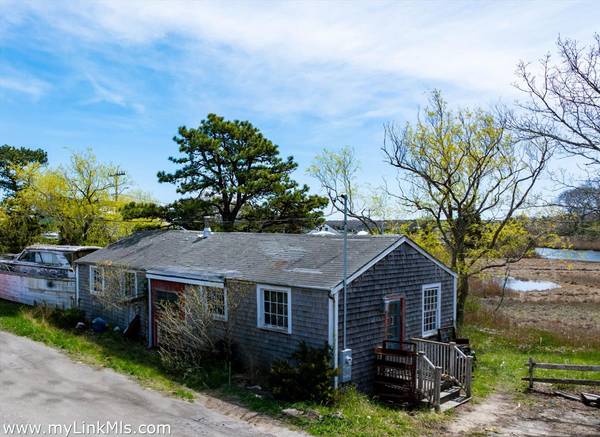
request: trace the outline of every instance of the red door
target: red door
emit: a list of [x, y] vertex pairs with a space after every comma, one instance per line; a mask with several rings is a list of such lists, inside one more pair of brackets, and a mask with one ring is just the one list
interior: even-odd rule
[[158, 346], [160, 339], [160, 304], [165, 301], [176, 302], [180, 297], [185, 287], [186, 284], [160, 280], [151, 279], [152, 301], [152, 316], [151, 325], [153, 330], [152, 337], [153, 337], [152, 346]]

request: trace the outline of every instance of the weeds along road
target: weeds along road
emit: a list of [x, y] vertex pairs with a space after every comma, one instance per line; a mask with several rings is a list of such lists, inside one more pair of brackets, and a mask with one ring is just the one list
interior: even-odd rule
[[[241, 419], [227, 416], [198, 402], [189, 402], [172, 398], [155, 391], [143, 388], [133, 381], [108, 369], [100, 369], [77, 363], [58, 351], [30, 340], [0, 331], [0, 435], [35, 435], [35, 430], [25, 433], [12, 433], [4, 427], [15, 424], [41, 425], [42, 432], [53, 424], [80, 427], [108, 423], [120, 423], [122, 427], [129, 424], [136, 433], [156, 431], [150, 435], [195, 436], [234, 436], [238, 437], [269, 436], [295, 436], [302, 435], [268, 422], [253, 424]], [[94, 435], [120, 435], [105, 427]], [[151, 426], [163, 424], [170, 426], [159, 429]]]

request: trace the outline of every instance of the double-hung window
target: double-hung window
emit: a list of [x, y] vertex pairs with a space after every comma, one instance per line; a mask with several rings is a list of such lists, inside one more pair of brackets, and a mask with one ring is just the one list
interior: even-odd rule
[[228, 314], [227, 313], [227, 292], [224, 287], [202, 286], [203, 290], [206, 300], [208, 303], [215, 319], [220, 320], [227, 321]]
[[441, 284], [437, 283], [438, 284], [431, 284], [423, 285], [422, 290], [422, 300], [423, 304], [422, 311], [422, 328], [423, 336], [429, 336], [437, 333], [437, 331], [440, 327], [441, 311]]
[[121, 281], [121, 285], [124, 296], [128, 298], [137, 297], [138, 293], [137, 276], [134, 271], [126, 271], [122, 273]]
[[90, 268], [89, 280], [90, 286], [90, 294], [98, 294], [104, 290], [104, 273], [103, 268], [96, 266], [91, 265]]
[[285, 332], [291, 334], [292, 330], [291, 317], [291, 289], [280, 287], [264, 285], [257, 285], [257, 325], [261, 328], [270, 329]]

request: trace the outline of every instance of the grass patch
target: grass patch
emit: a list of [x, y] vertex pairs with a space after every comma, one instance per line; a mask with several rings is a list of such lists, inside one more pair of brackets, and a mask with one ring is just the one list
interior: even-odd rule
[[[77, 360], [93, 365], [106, 367], [135, 378], [143, 385], [185, 399], [191, 399], [195, 396], [192, 390], [205, 391], [220, 398], [240, 404], [252, 410], [280, 419], [282, 409], [291, 407], [321, 415], [321, 419], [295, 418], [285, 420], [314, 435], [323, 436], [402, 436], [443, 435], [443, 425], [453, 414], [437, 414], [427, 411], [404, 411], [381, 404], [350, 388], [341, 394], [339, 402], [332, 406], [301, 403], [287, 404], [259, 396], [239, 386], [227, 387], [224, 367], [209, 366], [192, 374], [174, 375], [163, 367], [156, 352], [147, 350], [144, 344], [125, 340], [121, 335], [109, 332], [101, 335], [58, 329], [32, 308], [0, 300], [0, 329], [33, 339], [62, 350]], [[477, 366], [474, 376], [473, 394], [476, 400], [481, 399], [499, 388], [510, 391], [523, 398], [526, 384], [519, 379], [526, 375], [525, 364], [529, 356], [539, 361], [600, 364], [599, 339], [565, 336], [558, 333], [517, 327], [506, 318], [486, 310], [473, 298], [469, 302], [467, 322], [461, 333], [470, 338], [477, 355]], [[591, 378], [600, 376], [579, 372], [576, 377]], [[567, 375], [547, 370], [545, 375]]]
[[116, 371], [133, 377], [144, 386], [163, 391], [175, 396], [186, 399], [193, 399], [193, 393], [177, 381], [162, 368], [158, 355], [152, 351], [147, 350], [145, 346], [138, 342], [124, 340], [121, 335], [109, 332], [97, 336], [89, 332], [81, 333], [61, 329], [54, 326], [47, 320], [35, 312], [33, 308], [0, 300], [0, 329], [41, 342], [47, 345], [64, 351], [74, 359], [88, 364], [110, 368]]
[[[519, 326], [504, 316], [485, 308], [475, 299], [471, 299], [468, 304], [466, 322], [461, 334], [470, 338], [477, 354], [477, 367], [474, 374], [473, 393], [476, 397], [484, 397], [499, 388], [522, 392], [527, 384], [520, 379], [527, 376], [526, 363], [530, 357], [539, 362], [582, 364], [600, 364], [600, 339], [581, 330], [577, 336], [570, 331], [556, 332]], [[600, 379], [599, 372], [573, 372], [542, 370], [536, 370], [536, 375], [547, 377], [565, 377]]]

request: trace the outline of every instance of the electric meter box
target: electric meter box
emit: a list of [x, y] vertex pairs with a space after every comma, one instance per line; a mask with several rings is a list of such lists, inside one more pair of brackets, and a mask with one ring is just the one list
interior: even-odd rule
[[345, 349], [341, 351], [341, 361], [340, 365], [341, 369], [341, 382], [343, 383], [350, 382], [352, 378], [352, 349]]

